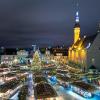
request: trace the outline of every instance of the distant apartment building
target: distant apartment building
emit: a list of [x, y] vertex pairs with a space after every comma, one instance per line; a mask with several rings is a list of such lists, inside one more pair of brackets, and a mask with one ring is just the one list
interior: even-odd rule
[[17, 56], [20, 57], [27, 57], [28, 55], [28, 51], [24, 50], [21, 50], [17, 51]]
[[67, 62], [68, 55], [68, 51], [67, 48], [54, 48], [52, 49], [51, 60], [52, 60], [58, 63], [62, 64], [66, 64]]
[[16, 57], [17, 56], [16, 53], [17, 52], [16, 49], [3, 49], [3, 52], [0, 53], [1, 57], [1, 64], [5, 64], [12, 65], [14, 60]]
[[17, 55], [2, 55], [1, 58], [1, 64], [3, 64], [12, 65], [14, 60], [16, 56]]

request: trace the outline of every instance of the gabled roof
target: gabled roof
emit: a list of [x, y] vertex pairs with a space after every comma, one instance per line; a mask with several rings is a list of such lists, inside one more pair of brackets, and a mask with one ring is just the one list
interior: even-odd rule
[[95, 39], [97, 35], [98, 34], [95, 34], [90, 36], [84, 37], [81, 39], [80, 39], [77, 41], [76, 42], [73, 46], [73, 48], [76, 47], [80, 47], [89, 49], [87, 47], [92, 44]]
[[71, 83], [72, 85], [77, 87], [88, 92], [92, 92], [96, 91], [96, 90], [95, 86], [93, 86], [89, 84], [82, 82], [75, 82]]
[[90, 42], [91, 45], [95, 39], [97, 35], [98, 34], [94, 34], [94, 35], [89, 36], [85, 38], [82, 44], [82, 46], [86, 48]]

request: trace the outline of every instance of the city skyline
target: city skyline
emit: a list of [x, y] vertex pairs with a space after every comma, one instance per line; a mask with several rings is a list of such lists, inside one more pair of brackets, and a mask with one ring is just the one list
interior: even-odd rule
[[[0, 0], [0, 46], [9, 47], [31, 47], [32, 44], [35, 44], [40, 46], [50, 46], [63, 45], [63, 44], [66, 46], [71, 45], [73, 41], [73, 29], [75, 22], [75, 17], [77, 0], [54, 0], [56, 1], [50, 0], [51, 1], [47, 0], [22, 0], [23, 1], [18, 0], [12, 1], [14, 0], [6, 1], [6, 2], [2, 0], [1, 2]], [[98, 22], [99, 24], [100, 16], [99, 12], [100, 6], [99, 8], [100, 0], [96, 0], [90, 1], [92, 0], [82, 1], [78, 0], [79, 4], [79, 12], [81, 31], [81, 36], [86, 35], [91, 35], [96, 33], [97, 27]]]

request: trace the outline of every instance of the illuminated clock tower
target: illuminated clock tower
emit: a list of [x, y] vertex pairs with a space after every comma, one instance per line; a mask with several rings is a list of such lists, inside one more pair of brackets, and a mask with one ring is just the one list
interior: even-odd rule
[[79, 38], [80, 40], [80, 30], [79, 17], [79, 12], [77, 10], [76, 15], [74, 28], [74, 44]]

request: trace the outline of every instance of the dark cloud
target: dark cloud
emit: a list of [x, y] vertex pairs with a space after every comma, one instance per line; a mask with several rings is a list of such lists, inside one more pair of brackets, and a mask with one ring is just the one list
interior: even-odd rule
[[[40, 46], [54, 45], [63, 44], [68, 45], [72, 43], [73, 37], [73, 29], [75, 17], [76, 6], [76, 2], [77, 0], [0, 0], [0, 44], [1, 46], [10, 47], [31, 46], [32, 44], [36, 44]], [[100, 7], [100, 0], [79, 0], [80, 23], [81, 25], [81, 32], [82, 36], [84, 34], [90, 35], [96, 32], [96, 25], [99, 21], [100, 19], [100, 15], [99, 11]]]

